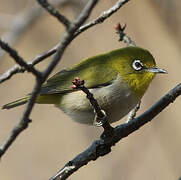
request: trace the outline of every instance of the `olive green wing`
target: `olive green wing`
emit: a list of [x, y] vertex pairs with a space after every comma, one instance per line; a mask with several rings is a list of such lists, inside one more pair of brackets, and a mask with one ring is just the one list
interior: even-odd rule
[[80, 79], [85, 81], [85, 86], [88, 88], [95, 88], [100, 86], [104, 86], [110, 84], [116, 77], [118, 73], [112, 68], [110, 68], [111, 66], [111, 59], [108, 53], [107, 54], [101, 55], [90, 58], [83, 61], [80, 64], [76, 65], [72, 68], [71, 69], [63, 70], [59, 72], [49, 79], [47, 81], [43, 86], [41, 90], [40, 94], [48, 94], [67, 93], [73, 91], [72, 87], [71, 89], [72, 81], [73, 81], [75, 77], [79, 77]]

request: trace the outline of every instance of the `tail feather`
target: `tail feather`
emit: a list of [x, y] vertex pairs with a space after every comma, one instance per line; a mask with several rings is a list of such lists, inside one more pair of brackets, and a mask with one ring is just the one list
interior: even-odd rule
[[18, 106], [25, 104], [29, 99], [31, 97], [27, 96], [25, 97], [20, 99], [7, 104], [2, 106], [2, 109], [10, 109], [15, 107]]

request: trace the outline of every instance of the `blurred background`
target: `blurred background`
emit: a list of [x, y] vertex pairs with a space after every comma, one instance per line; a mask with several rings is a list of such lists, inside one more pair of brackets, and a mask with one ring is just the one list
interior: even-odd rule
[[[61, 61], [55, 69], [54, 73], [66, 67], [70, 67], [84, 58], [126, 46], [118, 41], [118, 37], [115, 33], [114, 26], [118, 22], [127, 24], [126, 33], [135, 41], [137, 45], [150, 50], [156, 59], [158, 66], [168, 70], [169, 75], [160, 75], [156, 77], [142, 101], [140, 113], [146, 110], [164, 94], [180, 82], [181, 72], [181, 18], [180, 14], [181, 6], [181, 1], [175, 0], [135, 0], [128, 3], [102, 24], [96, 26], [83, 33], [74, 40], [65, 52]], [[99, 159], [95, 162], [91, 162], [69, 178], [75, 180], [84, 179], [88, 180], [91, 179], [108, 180], [112, 179], [131, 180], [138, 180], [142, 179], [153, 180], [177, 180], [181, 175], [181, 145], [180, 141], [181, 137], [181, 123], [180, 119], [181, 115], [180, 109], [181, 105], [181, 100], [179, 97], [176, 101], [161, 113], [152, 121], [126, 138], [122, 139], [116, 146], [112, 148], [112, 152], [108, 155]], [[0, 165], [0, 179], [5, 180], [10, 180], [14, 179], [23, 180], [33, 180], [31, 179], [44, 180], [50, 178], [55, 173], [77, 154], [83, 151], [95, 140], [101, 135], [102, 128], [85, 126], [71, 121], [64, 113], [50, 105], [36, 105], [31, 115], [32, 122], [27, 130], [22, 133], [1, 160]], [[58, 43], [65, 28], [58, 21], [36, 5], [35, 1], [25, 0], [0, 0], [0, 33], [1, 37], [13, 46], [26, 61], [30, 60], [39, 54], [51, 48]], [[0, 106], [31, 92], [34, 84], [34, 77], [28, 73], [14, 75], [10, 80], [0, 84]], [[0, 145], [6, 138], [12, 129], [19, 121], [24, 110], [24, 105], [8, 111], [0, 110]], [[65, 15], [71, 20], [75, 18], [84, 6], [87, 0], [60, 0], [56, 2], [52, 0], [51, 3], [57, 3], [61, 13]], [[14, 61], [0, 49], [0, 75], [14, 65]], [[116, 0], [109, 0], [105, 1], [100, 1], [94, 10], [89, 20], [95, 18], [103, 11], [113, 6]], [[50, 58], [36, 66], [41, 70], [45, 69], [52, 58]], [[124, 122], [125, 118], [114, 124], [114, 126]]]

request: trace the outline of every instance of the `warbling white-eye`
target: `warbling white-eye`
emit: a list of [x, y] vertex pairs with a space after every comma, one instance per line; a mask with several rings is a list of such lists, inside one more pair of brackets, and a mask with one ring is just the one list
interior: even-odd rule
[[[52, 77], [48, 79], [46, 83], [42, 87], [41, 91], [36, 100], [36, 103], [43, 104], [53, 104], [62, 110], [76, 122], [92, 125], [95, 117], [95, 113], [89, 101], [86, 97], [86, 94], [80, 90], [74, 90], [70, 88], [72, 81], [75, 77], [79, 77], [80, 79], [85, 81], [85, 85], [94, 96], [100, 106], [105, 112], [110, 123], [120, 120], [124, 116], [133, 109], [143, 96], [151, 82], [157, 73], [166, 73], [166, 71], [157, 67], [154, 58], [149, 51], [138, 47], [126, 47], [103, 54], [92, 57], [85, 60], [69, 69], [61, 71], [56, 74]], [[5, 105], [1, 108], [5, 109], [9, 109], [26, 103], [29, 99], [30, 95], [23, 98]]]

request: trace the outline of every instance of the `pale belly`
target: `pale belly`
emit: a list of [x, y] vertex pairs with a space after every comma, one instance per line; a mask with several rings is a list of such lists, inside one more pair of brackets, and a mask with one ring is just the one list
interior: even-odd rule
[[[104, 87], [92, 89], [90, 89], [90, 92], [93, 93], [94, 97], [98, 102], [100, 106], [105, 112], [108, 118], [108, 121], [111, 123], [119, 120], [131, 111], [136, 105], [139, 101], [140, 99], [135, 96], [135, 94], [133, 94], [131, 90], [129, 90], [127, 86], [124, 82], [120, 82], [120, 79], [117, 78], [111, 85]], [[85, 93], [81, 91], [75, 91], [62, 96], [60, 102], [61, 103], [56, 106], [62, 110], [75, 121], [80, 123], [92, 125], [95, 117], [95, 114], [93, 109], [89, 101], [86, 97]]]

